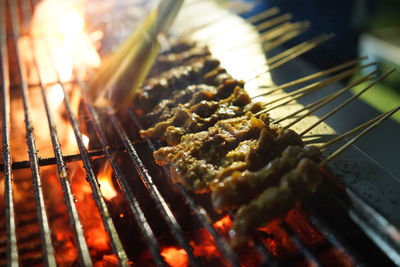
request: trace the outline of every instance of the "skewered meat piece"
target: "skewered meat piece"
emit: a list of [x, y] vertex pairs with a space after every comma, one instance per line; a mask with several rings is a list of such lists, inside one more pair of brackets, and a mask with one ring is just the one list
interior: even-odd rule
[[[205, 57], [210, 56], [210, 52], [208, 48], [204, 46], [200, 46], [192, 45], [192, 47], [181, 47], [186, 49], [176, 52], [172, 52], [160, 54], [156, 59], [153, 67], [150, 73], [150, 76], [158, 75], [168, 70], [179, 66], [186, 65], [187, 63], [197, 59], [200, 59]], [[179, 50], [179, 47], [175, 47], [178, 48]]]
[[296, 167], [300, 160], [304, 158], [309, 158], [315, 161], [319, 160], [321, 154], [319, 148], [312, 146], [300, 147], [302, 146], [289, 146], [282, 152], [281, 156], [276, 158], [259, 170], [254, 172], [247, 170], [243, 172], [239, 171], [235, 171], [227, 178], [213, 185], [211, 191], [211, 198], [213, 206], [216, 211], [221, 213], [230, 210], [235, 209], [239, 206], [247, 203], [256, 196], [260, 194], [265, 188], [276, 185], [283, 174]]
[[185, 90], [175, 92], [171, 99], [164, 99], [149, 113], [146, 116], [149, 120], [155, 122], [164, 121], [172, 117], [176, 112], [178, 104], [183, 104], [185, 108], [189, 108], [203, 100], [209, 101], [214, 100], [220, 100], [226, 98], [231, 95], [235, 87], [239, 86], [243, 88], [244, 82], [233, 79], [229, 79], [222, 84], [216, 87], [204, 84], [193, 85], [189, 85]]
[[171, 164], [171, 177], [176, 181], [178, 181], [185, 185], [189, 190], [197, 192], [208, 192], [208, 185], [217, 175], [218, 170], [221, 166], [225, 167], [224, 156], [230, 151], [234, 150], [242, 140], [258, 139], [261, 127], [268, 127], [269, 121], [266, 116], [262, 117], [265, 121], [255, 118], [250, 112], [244, 116], [220, 121], [213, 127], [209, 128], [209, 130], [183, 136], [181, 143], [175, 146], [170, 146], [161, 148], [153, 153], [154, 158], [157, 164], [162, 165]]
[[261, 103], [252, 103], [250, 98], [245, 90], [239, 87], [236, 87], [230, 97], [229, 97], [218, 102], [216, 101], [202, 101], [188, 109], [181, 105], [176, 109], [176, 115], [164, 121], [158, 123], [153, 127], [139, 132], [144, 137], [151, 137], [162, 141], [166, 141], [170, 145], [175, 145], [179, 143], [183, 135], [202, 131], [206, 130], [220, 120], [236, 117], [244, 115], [247, 111], [256, 112], [262, 109]]
[[[156, 162], [160, 165], [171, 164], [171, 175], [174, 180], [181, 183], [189, 190], [199, 193], [210, 192], [210, 183], [214, 183], [225, 177], [226, 171], [245, 170], [254, 163], [249, 160], [249, 151], [260, 155], [256, 162], [267, 163], [282, 152], [288, 145], [302, 145], [301, 138], [290, 130], [280, 130], [269, 125], [269, 120], [267, 116], [263, 116], [259, 119], [255, 118], [250, 112], [244, 116], [220, 121], [206, 131], [184, 135], [178, 145], [161, 148], [153, 153]], [[260, 151], [267, 151], [268, 153], [261, 154]], [[255, 142], [251, 140], [258, 140]]]
[[317, 162], [307, 158], [303, 158], [297, 165], [296, 168], [290, 171], [282, 177], [278, 186], [268, 188], [247, 205], [240, 207], [233, 222], [234, 238], [235, 243], [240, 243], [244, 241], [248, 235], [258, 227], [265, 225], [272, 220], [283, 216], [292, 208], [296, 201], [303, 199], [303, 198], [312, 194], [317, 190], [322, 181], [322, 178], [319, 172], [319, 166]]
[[182, 90], [191, 84], [198, 84], [203, 83], [211, 85], [221, 84], [224, 81], [230, 77], [223, 68], [219, 67], [219, 61], [208, 57], [197, 61], [191, 65], [174, 68], [162, 74], [160, 78], [152, 78], [147, 81], [147, 85], [143, 86], [135, 95], [133, 99], [133, 108], [140, 114], [145, 114], [149, 112], [163, 99], [167, 99], [171, 97], [173, 91]]

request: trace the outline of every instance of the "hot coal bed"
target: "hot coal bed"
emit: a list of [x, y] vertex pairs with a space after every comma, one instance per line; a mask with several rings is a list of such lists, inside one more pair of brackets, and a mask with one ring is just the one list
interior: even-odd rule
[[[159, 145], [141, 138], [138, 133], [140, 125], [132, 110], [117, 113], [113, 110], [97, 110], [84, 100], [76, 102], [75, 89], [81, 90], [83, 85], [76, 79], [66, 82], [57, 79], [54, 83], [42, 83], [42, 77], [31, 79], [39, 61], [45, 58], [30, 59], [26, 62], [22, 57], [15, 41], [22, 30], [20, 17], [30, 17], [32, 11], [16, 1], [2, 1], [2, 17], [7, 23], [1, 23], [2, 123], [3, 156], [1, 161], [2, 177], [4, 188], [1, 193], [1, 217], [0, 264], [37, 266], [58, 264], [68, 266], [89, 265], [104, 266], [126, 265], [149, 266], [182, 266], [186, 265], [239, 266], [334, 266], [373, 265], [388, 266], [393, 264], [348, 215], [349, 197], [345, 189], [328, 173], [324, 174], [325, 182], [316, 194], [291, 210], [282, 222], [276, 221], [258, 231], [251, 243], [235, 249], [227, 242], [232, 221], [229, 214], [218, 215], [212, 211], [208, 195], [195, 195], [188, 192], [181, 184], [173, 184], [166, 170], [155, 164], [152, 153]], [[60, 107], [52, 108], [52, 92], [61, 89], [64, 95]], [[65, 153], [64, 147], [68, 147], [73, 140], [74, 146], [69, 153]], [[27, 74], [21, 71], [25, 66], [31, 71]], [[33, 3], [23, 3], [32, 7]]]

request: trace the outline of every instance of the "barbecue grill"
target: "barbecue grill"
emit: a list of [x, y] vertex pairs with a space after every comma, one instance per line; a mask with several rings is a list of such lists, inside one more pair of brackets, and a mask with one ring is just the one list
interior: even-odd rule
[[[197, 266], [212, 264], [217, 266], [230, 265], [288, 266], [299, 265], [335, 266], [339, 265], [380, 266], [400, 265], [399, 255], [400, 251], [399, 214], [393, 209], [394, 203], [385, 208], [379, 208], [390, 201], [391, 197], [373, 206], [363, 197], [364, 189], [355, 182], [349, 184], [348, 176], [354, 174], [339, 165], [363, 163], [358, 170], [360, 176], [368, 175], [373, 179], [380, 175], [381, 186], [366, 192], [378, 195], [380, 187], [392, 187], [392, 195], [399, 192], [398, 180], [375, 166], [370, 158], [353, 147], [331, 167], [335, 174], [344, 169], [338, 179], [326, 173], [326, 180], [317, 194], [292, 210], [283, 222], [261, 229], [250, 247], [233, 249], [224, 236], [228, 234], [221, 224], [229, 222], [229, 216], [219, 217], [208, 208], [205, 200], [186, 191], [182, 185], [170, 183], [165, 170], [156, 166], [150, 155], [159, 145], [139, 138], [137, 133], [141, 126], [131, 109], [122, 114], [110, 108], [99, 110], [86, 101], [83, 93], [85, 85], [74, 70], [74, 79], [64, 82], [58, 73], [54, 82], [45, 82], [40, 74], [38, 81], [31, 81], [32, 73], [39, 73], [38, 67], [43, 58], [33, 57], [28, 65], [23, 58], [17, 41], [28, 32], [25, 27], [30, 20], [36, 1], [5, 1], [1, 2], [0, 44], [2, 100], [2, 157], [1, 168], [4, 181], [4, 211], [1, 215], [1, 227], [2, 237], [0, 241], [1, 265], [48, 265], [65, 264], [90, 266], [94, 264], [114, 265], [145, 264], [161, 266], [173, 265], [180, 257], [167, 255], [170, 248], [186, 259], [190, 265]], [[49, 97], [50, 91], [56, 84], [61, 91], [65, 108], [62, 122], [72, 128], [78, 152], [67, 154], [61, 148], [62, 133]], [[113, 183], [119, 196], [110, 200], [106, 198], [99, 180], [101, 166], [107, 161], [113, 170]], [[16, 161], [11, 159], [18, 150], [13, 148], [22, 146], [14, 130], [16, 121], [20, 121], [24, 115], [23, 130], [26, 134], [27, 152]], [[217, 253], [212, 257], [199, 253], [197, 248], [206, 246], [195, 238], [202, 232], [201, 241], [210, 240]], [[83, 97], [77, 113], [74, 109], [74, 96], [71, 92], [71, 88], [82, 90]], [[99, 234], [89, 235], [91, 215], [100, 226]], [[92, 237], [105, 240], [109, 247], [95, 247]], [[91, 199], [79, 199], [77, 189], [86, 189]], [[85, 203], [93, 202], [97, 210], [84, 209]], [[41, 120], [48, 124], [48, 128], [38, 128]], [[34, 51], [35, 43], [29, 43], [25, 48]], [[84, 136], [90, 136], [89, 147], [85, 143]], [[286, 71], [293, 71], [294, 64], [287, 66]], [[46, 57], [51, 59], [55, 56], [49, 51]], [[45, 135], [44, 141], [38, 140], [38, 135]], [[56, 202], [56, 193], [63, 203]], [[44, 151], [40, 157], [38, 147]], [[278, 74], [278, 80], [286, 74]]]

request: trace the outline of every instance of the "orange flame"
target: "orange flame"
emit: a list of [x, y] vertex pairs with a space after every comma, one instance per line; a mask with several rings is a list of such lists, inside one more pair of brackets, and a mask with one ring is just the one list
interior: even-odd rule
[[113, 171], [110, 164], [106, 162], [103, 167], [98, 174], [97, 178], [100, 185], [101, 192], [104, 197], [108, 200], [110, 200], [115, 197], [117, 196], [117, 192], [114, 187], [113, 184], [112, 179], [112, 175]]
[[[72, 79], [74, 65], [79, 67], [79, 73], [86, 72], [87, 69], [99, 66], [101, 61], [96, 49], [94, 42], [102, 38], [102, 32], [89, 33], [87, 32], [84, 18], [82, 8], [72, 1], [44, 0], [37, 6], [32, 24], [32, 28], [31, 32], [34, 38], [37, 38], [45, 42], [44, 47], [48, 47], [52, 54], [56, 68], [60, 75], [61, 81], [68, 81]], [[49, 53], [49, 51], [44, 52]]]

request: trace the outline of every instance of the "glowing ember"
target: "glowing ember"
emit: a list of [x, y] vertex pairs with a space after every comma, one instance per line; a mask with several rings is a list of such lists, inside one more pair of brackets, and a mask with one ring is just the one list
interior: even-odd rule
[[108, 200], [110, 200], [115, 197], [117, 196], [117, 192], [114, 187], [112, 181], [112, 175], [113, 171], [109, 163], [107, 161], [106, 163], [100, 171], [97, 176], [98, 182], [99, 182], [102, 195]]
[[232, 221], [229, 215], [227, 215], [221, 219], [213, 224], [217, 231], [221, 234], [227, 233], [230, 229], [232, 225]]
[[188, 266], [189, 262], [188, 257], [184, 249], [180, 249], [175, 247], [167, 247], [162, 250], [161, 254], [165, 259], [165, 260], [170, 266], [175, 267], [181, 267]]

